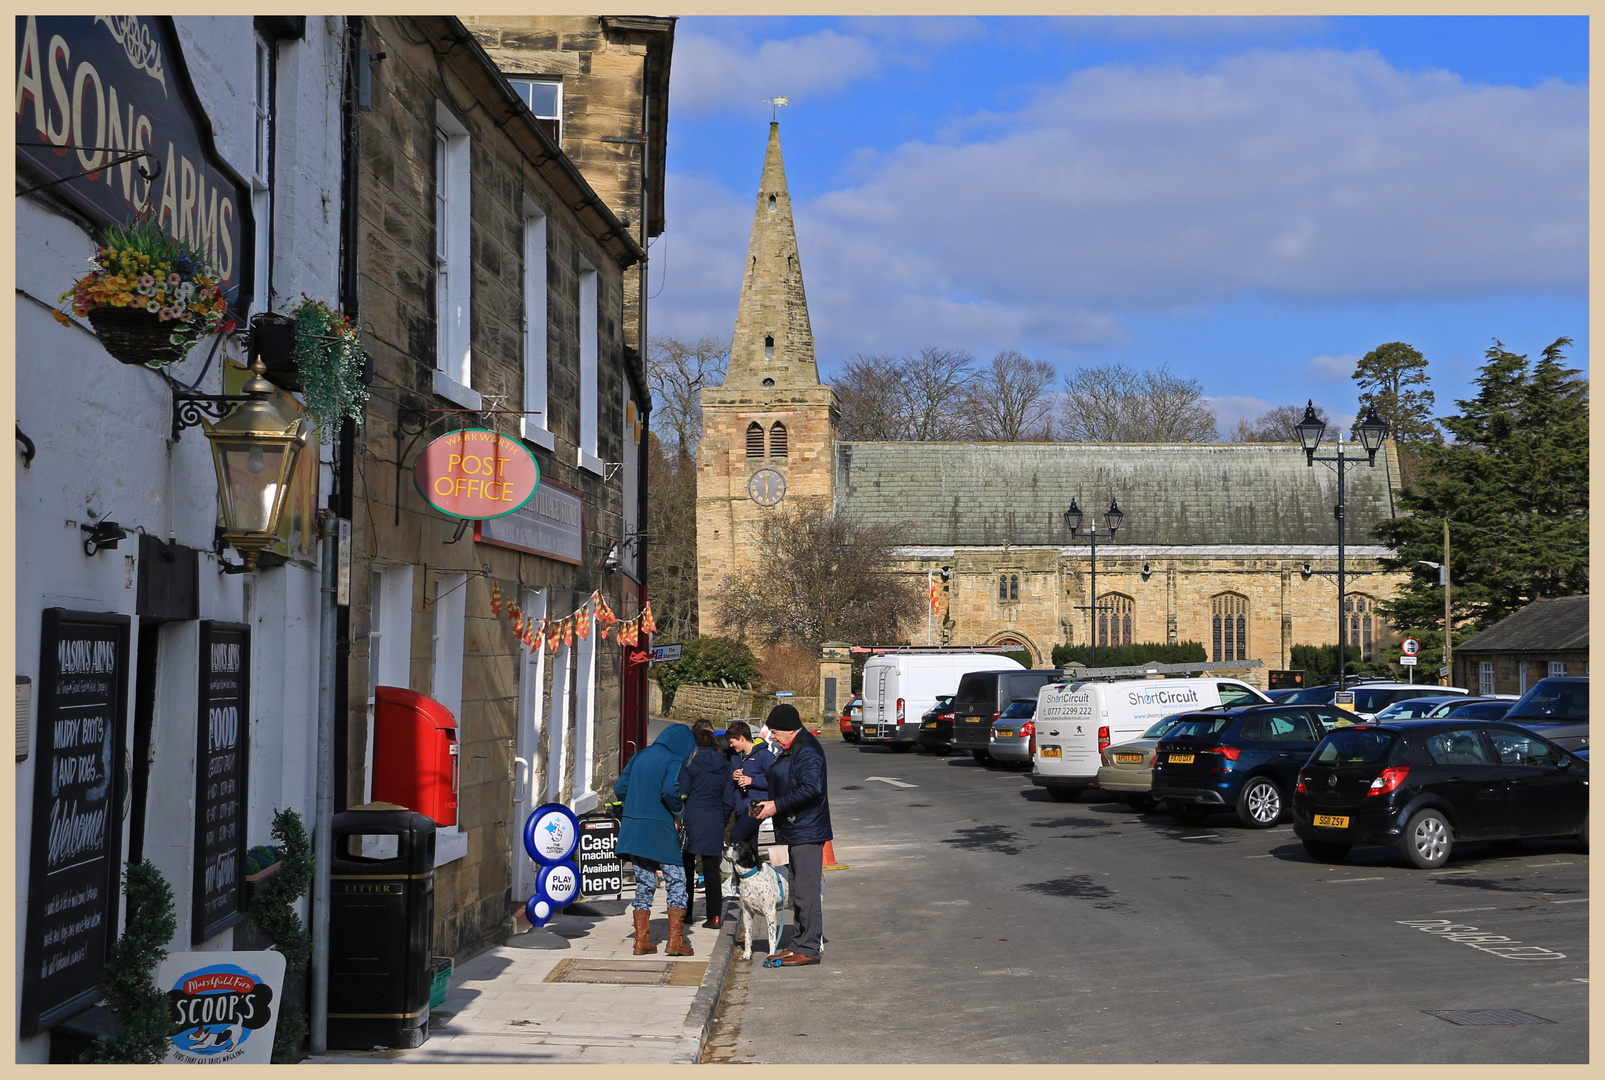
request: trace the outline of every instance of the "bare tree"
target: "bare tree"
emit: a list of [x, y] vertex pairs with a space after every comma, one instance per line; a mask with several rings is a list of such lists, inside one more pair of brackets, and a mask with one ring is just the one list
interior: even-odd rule
[[654, 428], [668, 444], [668, 452], [681, 454], [688, 460], [694, 457], [702, 429], [700, 390], [722, 383], [728, 362], [729, 340], [706, 336], [690, 341], [668, 338], [654, 339], [649, 344], [646, 361], [646, 372], [653, 399]]
[[719, 619], [740, 641], [752, 636], [765, 645], [783, 641], [814, 652], [826, 640], [884, 643], [906, 638], [924, 613], [924, 595], [918, 586], [891, 570], [892, 552], [901, 529], [893, 525], [864, 525], [846, 513], [833, 514], [801, 505], [794, 509], [780, 508], [767, 518], [759, 541], [761, 557], [752, 567], [727, 577], [714, 605]]
[[965, 404], [971, 437], [980, 441], [1011, 442], [1048, 440], [1052, 437], [1053, 402], [1047, 391], [1055, 373], [1051, 364], [1027, 357], [1013, 349], [998, 353], [969, 386]]
[[1201, 383], [1172, 374], [1167, 363], [1152, 371], [1137, 372], [1119, 363], [1077, 369], [1065, 377], [1060, 434], [1068, 441], [1122, 443], [1208, 442], [1217, 439], [1216, 419], [1202, 399]]
[[894, 356], [854, 354], [832, 377], [831, 384], [835, 389], [840, 405], [839, 438], [846, 441], [893, 441], [906, 438], [902, 360]]
[[[1303, 419], [1305, 407], [1294, 405], [1282, 405], [1274, 408], [1252, 420], [1240, 419], [1230, 437], [1233, 442], [1299, 442], [1299, 436], [1295, 426]], [[1330, 419], [1324, 407], [1316, 406], [1315, 411], [1322, 422], [1330, 425]]]
[[666, 446], [653, 431], [648, 434], [648, 475], [650, 479], [646, 528], [647, 574], [654, 614], [662, 641], [682, 641], [696, 635], [698, 627], [698, 592], [696, 526], [696, 479], [693, 459], [678, 448]]
[[947, 441], [965, 438], [969, 427], [962, 406], [977, 377], [972, 368], [976, 358], [964, 350], [927, 346], [916, 356], [903, 361], [903, 380], [906, 418], [906, 438], [915, 441]]

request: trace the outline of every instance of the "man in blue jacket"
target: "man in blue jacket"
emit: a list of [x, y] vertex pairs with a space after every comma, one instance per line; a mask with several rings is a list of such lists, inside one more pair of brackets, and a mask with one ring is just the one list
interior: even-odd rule
[[824, 843], [833, 839], [828, 806], [825, 756], [817, 739], [803, 728], [797, 709], [788, 704], [780, 704], [769, 713], [766, 724], [780, 749], [768, 771], [770, 800], [754, 803], [757, 819], [775, 817], [777, 841], [788, 845], [796, 919], [794, 946], [766, 957], [766, 965], [781, 967], [819, 964], [822, 939], [822, 876]]
[[680, 768], [696, 747], [692, 731], [683, 724], [671, 723], [650, 745], [631, 758], [614, 784], [614, 793], [625, 801], [617, 847], [620, 856], [630, 859], [635, 864], [636, 894], [632, 905], [635, 931], [634, 954], [656, 953], [657, 949], [650, 936], [650, 911], [656, 891], [655, 873], [661, 870], [667, 891], [668, 939], [665, 950], [668, 955], [688, 956], [694, 953], [682, 938], [688, 900], [682, 849], [674, 821], [685, 803], [679, 788]]

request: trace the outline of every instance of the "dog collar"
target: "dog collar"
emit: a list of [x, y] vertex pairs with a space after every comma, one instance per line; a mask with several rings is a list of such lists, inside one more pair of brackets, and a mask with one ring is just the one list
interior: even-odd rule
[[741, 879], [746, 879], [755, 875], [764, 868], [765, 864], [760, 863], [751, 870], [745, 873], [740, 874]]

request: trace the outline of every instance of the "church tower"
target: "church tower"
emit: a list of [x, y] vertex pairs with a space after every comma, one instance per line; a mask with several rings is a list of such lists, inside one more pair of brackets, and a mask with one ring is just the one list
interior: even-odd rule
[[806, 506], [829, 510], [833, 501], [834, 446], [838, 408], [835, 391], [820, 383], [776, 121], [770, 126], [728, 366], [723, 385], [702, 390], [703, 433], [697, 456], [697, 513], [699, 628], [703, 635], [723, 633], [713, 607], [724, 579], [734, 572], [761, 563], [761, 528], [780, 510]]

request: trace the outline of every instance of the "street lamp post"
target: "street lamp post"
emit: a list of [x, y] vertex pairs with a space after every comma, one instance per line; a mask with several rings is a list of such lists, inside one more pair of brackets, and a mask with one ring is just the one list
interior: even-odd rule
[[[1338, 549], [1337, 592], [1338, 626], [1338, 687], [1343, 688], [1345, 672], [1345, 647], [1347, 632], [1347, 614], [1345, 610], [1345, 476], [1348, 469], [1359, 466], [1358, 459], [1346, 459], [1341, 434], [1337, 439], [1337, 452], [1335, 456], [1317, 456], [1316, 452], [1326, 427], [1313, 408], [1313, 401], [1308, 401], [1305, 417], [1295, 426], [1310, 468], [1317, 461], [1335, 464], [1338, 484], [1338, 500], [1334, 510], [1337, 521]], [[1387, 434], [1387, 425], [1376, 414], [1371, 406], [1358, 428], [1362, 444], [1367, 454], [1369, 466], [1374, 468], [1376, 456]]]
[[[1099, 534], [1097, 526], [1089, 528], [1087, 534], [1091, 542], [1091, 604], [1086, 606], [1090, 613], [1090, 657], [1089, 668], [1096, 665], [1097, 614], [1100, 610], [1096, 585], [1096, 547]], [[1070, 507], [1062, 515], [1071, 536], [1078, 535], [1084, 515], [1073, 497]], [[1108, 526], [1107, 538], [1112, 539], [1123, 521], [1123, 512], [1119, 509], [1116, 501], [1112, 498], [1110, 507], [1105, 516], [1105, 521]]]

